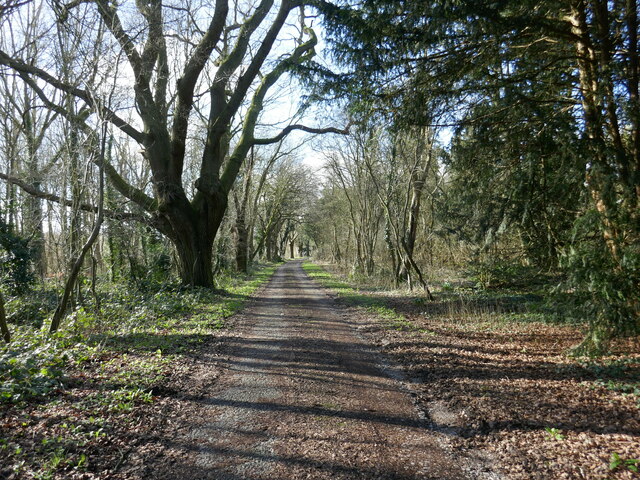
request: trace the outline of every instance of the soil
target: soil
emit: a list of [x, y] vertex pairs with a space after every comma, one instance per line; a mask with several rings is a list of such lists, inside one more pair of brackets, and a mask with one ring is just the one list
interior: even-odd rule
[[298, 260], [282, 265], [269, 283], [235, 321], [233, 336], [225, 339], [218, 351], [209, 351], [197, 360], [179, 390], [192, 392], [174, 400], [169, 420], [157, 430], [155, 436], [137, 449], [118, 473], [118, 478], [197, 479], [455, 479], [492, 479], [501, 477], [492, 471], [492, 455], [482, 450], [464, 451], [452, 448], [452, 434], [444, 429], [436, 428], [416, 405], [417, 394], [400, 369], [393, 366], [358, 328], [352, 313], [335, 302], [305, 275]]

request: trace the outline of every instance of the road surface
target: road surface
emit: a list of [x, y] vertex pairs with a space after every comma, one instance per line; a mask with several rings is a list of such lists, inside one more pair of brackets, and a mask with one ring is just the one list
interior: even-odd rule
[[225, 341], [225, 356], [216, 359], [216, 367], [221, 371], [212, 387], [202, 398], [192, 399], [187, 428], [183, 426], [172, 440], [174, 452], [171, 468], [155, 471], [158, 478], [238, 480], [291, 479], [456, 479], [479, 478], [476, 467], [447, 449], [446, 433], [430, 430], [428, 421], [422, 419], [401, 376], [361, 334], [345, 308], [338, 305], [304, 273], [300, 261], [291, 261], [280, 267], [271, 280], [250, 303], [236, 322], [237, 335]]

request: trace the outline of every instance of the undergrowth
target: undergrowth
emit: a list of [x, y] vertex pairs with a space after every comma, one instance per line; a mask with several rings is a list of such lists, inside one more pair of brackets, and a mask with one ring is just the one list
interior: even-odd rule
[[[273, 274], [276, 265], [259, 267], [251, 276], [228, 276], [218, 278], [218, 289], [186, 289], [176, 285], [150, 290], [110, 286], [102, 290], [99, 310], [91, 302], [68, 315], [58, 334], [47, 333], [47, 316], [37, 309], [33, 319], [11, 310], [30, 301], [23, 298], [9, 304], [12, 336], [11, 344], [0, 344], [0, 415], [13, 420], [12, 427], [0, 426], [0, 478], [52, 478], [94, 468], [93, 456], [100, 455], [100, 445], [116, 434], [116, 430], [130, 424], [135, 412], [154, 402], [173, 371], [177, 360], [197, 350], [215, 331], [225, 327], [226, 319], [240, 309], [253, 292]], [[58, 418], [71, 410], [73, 415], [71, 420], [48, 422], [47, 418]]]
[[[203, 341], [203, 337], [213, 330], [223, 328], [226, 319], [240, 309], [254, 290], [273, 274], [275, 266], [258, 269], [251, 277], [228, 276], [219, 279], [222, 290], [199, 288], [185, 289], [177, 285], [169, 285], [157, 291], [132, 290], [122, 286], [110, 286], [110, 290], [103, 290], [99, 311], [92, 304], [78, 308], [67, 317], [59, 332], [53, 335], [46, 332], [47, 324], [42, 321], [42, 311], [34, 309], [34, 319], [23, 319], [24, 313], [15, 312], [14, 308], [23, 308], [28, 299], [12, 299], [7, 308], [11, 320], [12, 342], [0, 346], [0, 402], [17, 402], [29, 397], [45, 395], [63, 385], [65, 366], [78, 365], [110, 352], [156, 353], [171, 354], [183, 353]], [[15, 325], [18, 316], [22, 319], [22, 325]]]

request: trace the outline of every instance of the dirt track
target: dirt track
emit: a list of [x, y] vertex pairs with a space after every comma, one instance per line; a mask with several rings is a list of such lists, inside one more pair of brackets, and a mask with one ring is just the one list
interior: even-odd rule
[[[447, 433], [431, 431], [413, 404], [410, 390], [400, 374], [361, 336], [348, 314], [310, 280], [303, 271], [298, 260], [282, 266], [272, 279], [235, 322], [235, 335], [226, 340], [222, 355], [212, 355], [210, 367], [218, 372], [204, 394], [184, 399], [181, 419], [174, 421], [175, 436], [162, 442], [170, 445], [171, 454], [156, 468], [143, 457], [145, 468], [139, 473], [157, 478], [210, 479], [441, 479], [496, 478], [473, 462], [451, 452], [447, 446]], [[210, 374], [206, 368], [191, 373], [195, 376]]]

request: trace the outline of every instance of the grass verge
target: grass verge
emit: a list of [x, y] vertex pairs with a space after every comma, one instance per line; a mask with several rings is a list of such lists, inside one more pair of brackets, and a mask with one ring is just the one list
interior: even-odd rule
[[382, 299], [370, 296], [361, 292], [353, 285], [348, 284], [325, 270], [320, 265], [307, 261], [302, 264], [304, 270], [310, 278], [314, 279], [324, 287], [332, 291], [343, 301], [347, 304], [373, 314], [384, 320], [388, 327], [400, 330], [413, 330], [417, 328], [403, 315], [388, 306]]

